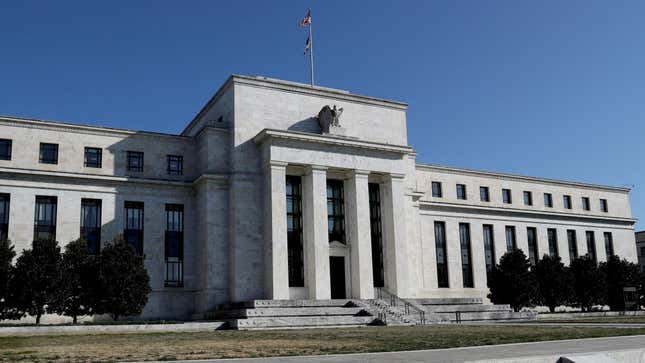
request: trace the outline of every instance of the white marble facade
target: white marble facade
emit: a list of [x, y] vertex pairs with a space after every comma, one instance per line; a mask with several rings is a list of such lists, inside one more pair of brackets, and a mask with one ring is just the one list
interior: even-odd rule
[[[407, 143], [406, 104], [356, 95], [343, 91], [257, 77], [231, 76], [179, 136], [0, 116], [0, 139], [11, 140], [11, 160], [0, 160], [0, 194], [9, 195], [8, 236], [20, 250], [29, 246], [33, 238], [35, 196], [57, 196], [56, 239], [63, 244], [79, 237], [81, 198], [102, 200], [101, 238], [104, 242], [123, 232], [125, 201], [144, 202], [143, 251], [153, 290], [143, 317], [185, 318], [213, 311], [218, 303], [256, 299], [327, 299], [341, 295], [350, 298], [372, 298], [380, 279], [373, 269], [382, 269], [383, 288], [402, 297], [485, 297], [487, 293], [483, 225], [492, 226], [494, 259], [498, 261], [506, 249], [505, 227], [514, 226], [518, 248], [528, 251], [527, 228], [535, 228], [537, 255], [549, 253], [549, 234], [557, 236], [558, 253], [566, 264], [570, 261], [568, 235], [576, 233], [578, 255], [587, 253], [587, 232], [594, 232], [593, 244], [599, 261], [606, 259], [605, 235], [610, 232], [615, 253], [634, 262], [637, 258], [628, 189], [419, 164], [414, 151]], [[167, 286], [164, 243], [166, 224], [165, 205], [171, 203], [184, 205], [183, 279], [181, 286]], [[341, 186], [343, 237], [329, 241], [328, 183], [331, 179]], [[287, 180], [299, 180], [299, 233], [288, 234]], [[316, 116], [324, 105], [343, 107], [340, 133], [322, 134]], [[445, 225], [446, 282], [439, 287], [435, 222]], [[39, 146], [43, 142], [59, 144], [57, 164], [39, 164]], [[86, 168], [83, 161], [85, 147], [102, 148], [102, 168]], [[127, 151], [144, 152], [144, 171], [127, 170]], [[168, 175], [166, 155], [183, 155], [183, 174]], [[460, 223], [469, 230], [469, 243], [460, 243]], [[432, 196], [432, 182], [441, 183], [442, 196]], [[457, 199], [456, 184], [465, 184], [465, 199]], [[502, 188], [511, 190], [511, 203], [503, 203]], [[488, 187], [489, 201], [482, 201], [479, 187]], [[531, 192], [533, 205], [524, 205], [523, 192]], [[290, 248], [290, 238], [299, 238], [302, 248]], [[571, 210], [564, 207], [563, 196], [571, 196]], [[545, 206], [544, 193], [551, 193], [552, 206]], [[589, 210], [582, 209], [582, 197], [589, 200]], [[290, 282], [290, 268], [301, 273]], [[377, 206], [381, 213], [375, 219], [371, 207]], [[300, 254], [301, 259], [290, 260], [289, 254]], [[469, 270], [472, 282], [464, 283]], [[377, 222], [378, 238], [372, 231]], [[608, 209], [600, 209], [601, 198]]]

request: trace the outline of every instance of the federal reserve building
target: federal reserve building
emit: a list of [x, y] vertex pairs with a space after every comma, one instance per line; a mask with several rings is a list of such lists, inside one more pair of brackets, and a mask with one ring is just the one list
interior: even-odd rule
[[[456, 311], [509, 318], [523, 314], [489, 303], [487, 277], [503, 254], [518, 247], [534, 262], [545, 254], [561, 257], [565, 265], [578, 256], [589, 255], [599, 263], [614, 254], [635, 263], [637, 258], [629, 188], [598, 185], [418, 163], [407, 138], [406, 103], [353, 94], [346, 91], [265, 78], [232, 75], [178, 135], [2, 116], [0, 122], [0, 238], [12, 240], [18, 253], [37, 239], [55, 239], [62, 244], [83, 237], [92, 253], [99, 253], [102, 245], [120, 235], [144, 258], [152, 290], [142, 318], [199, 319], [229, 310], [228, 318], [242, 318], [248, 326], [326, 325], [360, 324], [379, 314], [389, 313], [377, 302], [407, 301], [399, 315], [391, 310], [391, 319], [414, 315], [408, 309], [450, 314]], [[280, 308], [308, 308], [299, 315], [297, 309], [280, 315]], [[264, 317], [249, 318], [264, 306]]]

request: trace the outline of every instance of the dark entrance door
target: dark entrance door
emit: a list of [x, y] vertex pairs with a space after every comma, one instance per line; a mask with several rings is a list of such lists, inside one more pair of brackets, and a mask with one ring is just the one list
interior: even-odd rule
[[345, 282], [345, 274], [344, 257], [330, 256], [330, 272], [331, 294], [331, 299], [346, 299]]

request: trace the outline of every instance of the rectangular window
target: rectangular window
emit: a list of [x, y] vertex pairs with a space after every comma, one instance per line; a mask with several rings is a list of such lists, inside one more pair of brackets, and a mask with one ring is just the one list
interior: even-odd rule
[[302, 211], [302, 193], [301, 178], [298, 176], [286, 176], [286, 202], [287, 224], [288, 262], [288, 275], [290, 287], [304, 287], [304, 265], [303, 244]]
[[495, 265], [495, 255], [494, 238], [494, 234], [493, 225], [483, 225], [483, 236], [485, 255], [486, 270], [488, 275], [492, 272]]
[[375, 183], [369, 183], [369, 190], [370, 221], [371, 235], [372, 257], [373, 281], [375, 287], [384, 287], [384, 269], [383, 254], [382, 231], [380, 195], [380, 185]]
[[608, 204], [606, 199], [600, 199], [600, 210], [603, 212], [608, 212]]
[[57, 201], [57, 197], [47, 196], [36, 196], [34, 231], [34, 241], [45, 240], [55, 240], [56, 238]]
[[344, 204], [344, 195], [343, 180], [327, 180], [327, 200], [328, 222], [328, 241], [331, 242], [335, 241], [345, 244], [345, 227]]
[[528, 191], [524, 191], [523, 194], [524, 200], [524, 204], [528, 206], [532, 206], [533, 204], [532, 196], [532, 192]]
[[40, 143], [40, 147], [39, 162], [45, 164], [58, 164], [58, 144], [48, 143]]
[[467, 198], [466, 190], [466, 186], [463, 184], [457, 184], [456, 187], [457, 199], [464, 200], [468, 199]]
[[503, 203], [507, 204], [511, 204], [512, 203], [512, 199], [511, 190], [509, 189], [502, 189]]
[[589, 211], [590, 209], [590, 205], [589, 198], [587, 197], [582, 197], [582, 207], [584, 210]]
[[467, 223], [459, 223], [460, 241], [461, 251], [463, 286], [465, 288], [473, 288], [474, 286], [472, 266], [472, 255], [471, 248], [470, 229], [470, 225]]
[[85, 167], [96, 168], [102, 168], [102, 149], [100, 148], [89, 147], [85, 147], [84, 162]]
[[100, 253], [101, 241], [101, 224], [102, 202], [101, 200], [93, 199], [81, 199], [81, 206], [80, 237], [87, 242], [88, 253], [96, 255]]
[[12, 152], [12, 140], [8, 139], [0, 139], [0, 160], [11, 160]]
[[441, 182], [432, 182], [432, 197], [441, 198], [442, 198], [442, 186]]
[[527, 235], [529, 259], [531, 266], [535, 266], [539, 258], [538, 247], [537, 236], [537, 232], [536, 228], [532, 227], [527, 227]]
[[489, 202], [490, 201], [489, 188], [490, 187], [480, 187], [480, 197], [481, 201], [485, 202]]
[[544, 193], [544, 203], [545, 207], [550, 208], [554, 207], [553, 206], [553, 203], [552, 194], [550, 193]]
[[604, 232], [604, 237], [605, 249], [607, 258], [615, 254], [614, 253], [613, 236], [611, 232]]
[[170, 287], [182, 287], [184, 282], [184, 266], [183, 262], [184, 252], [184, 206], [180, 204], [165, 204], [166, 219], [165, 240], [165, 286]]
[[183, 173], [183, 156], [177, 155], [167, 155], [167, 171], [168, 175], [182, 175]]
[[0, 196], [0, 241], [8, 241], [9, 212], [10, 213], [10, 194], [1, 193]]
[[448, 272], [447, 255], [446, 243], [445, 224], [444, 222], [434, 222], [435, 236], [435, 241], [437, 264], [437, 268], [438, 288], [448, 288], [449, 286]]
[[515, 227], [513, 226], [506, 226], [505, 230], [506, 236], [507, 251], [510, 252], [517, 248], [516, 239]]
[[645, 247], [641, 247], [641, 256], [645, 256]]
[[124, 237], [125, 241], [133, 247], [138, 255], [143, 255], [143, 243], [144, 221], [144, 202], [139, 202], [125, 201], [124, 205], [125, 209], [125, 220]]
[[549, 254], [553, 257], [559, 257], [558, 243], [557, 238], [557, 230], [552, 228], [548, 228], [550, 229], [547, 229], [548, 241]]
[[563, 198], [563, 204], [565, 209], [572, 209], [572, 205], [571, 196], [567, 195], [564, 195]]
[[593, 231], [586, 231], [586, 240], [587, 244], [588, 254], [592, 259], [593, 261], [597, 263], [597, 257], [595, 241], [595, 236]]
[[572, 260], [578, 258], [578, 253], [577, 240], [576, 231], [574, 230], [567, 230], [567, 237], [568, 241], [569, 253], [570, 260]]
[[127, 151], [127, 170], [137, 172], [143, 172], [144, 164], [144, 153], [136, 151]]

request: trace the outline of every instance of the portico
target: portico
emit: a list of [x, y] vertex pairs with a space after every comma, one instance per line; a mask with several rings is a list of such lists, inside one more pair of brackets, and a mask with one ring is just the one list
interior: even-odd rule
[[[407, 266], [402, 260], [405, 255], [406, 224], [401, 220], [406, 215], [389, 211], [403, 210], [402, 203], [406, 197], [404, 172], [411, 148], [361, 141], [344, 137], [265, 129], [253, 139], [262, 150], [267, 188], [265, 207], [269, 222], [265, 227], [265, 279], [266, 299], [315, 299], [348, 298], [368, 299], [374, 297], [375, 269], [383, 275], [385, 288], [398, 295], [406, 290]], [[294, 188], [286, 179], [297, 180], [301, 194], [295, 204], [286, 189]], [[371, 228], [377, 221], [382, 231], [373, 237], [382, 241], [373, 240]], [[300, 284], [294, 276], [301, 262], [304, 276]], [[378, 200], [370, 202], [370, 185], [378, 190]], [[374, 206], [378, 203], [377, 217], [370, 216], [370, 205]], [[294, 219], [293, 210], [302, 210]], [[373, 259], [373, 253], [380, 254], [381, 258]], [[373, 266], [373, 261], [377, 261], [383, 266]], [[303, 258], [293, 257], [300, 252]]]

